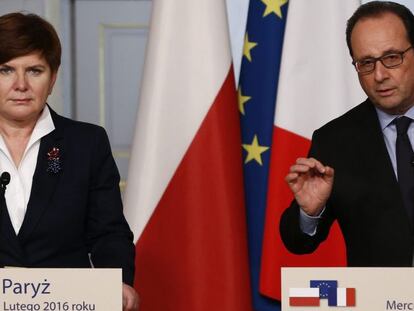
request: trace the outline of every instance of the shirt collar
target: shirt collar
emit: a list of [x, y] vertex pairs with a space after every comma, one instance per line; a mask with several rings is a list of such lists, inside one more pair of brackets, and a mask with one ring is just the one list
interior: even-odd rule
[[[375, 107], [379, 120], [382, 131], [397, 117], [402, 116], [400, 115], [395, 115], [389, 114]], [[414, 119], [414, 106], [413, 106], [403, 115], [406, 116], [412, 119]]]
[[[46, 105], [43, 110], [39, 118], [36, 123], [25, 151], [25, 155], [28, 149], [42, 138], [54, 130], [55, 128], [51, 115], [50, 111], [47, 105]], [[0, 150], [2, 150], [7, 157], [11, 159], [7, 148], [2, 136], [0, 134]]]
[[51, 115], [50, 111], [47, 105], [46, 104], [39, 118], [36, 123], [26, 149], [29, 149], [31, 145], [54, 130], [55, 128]]

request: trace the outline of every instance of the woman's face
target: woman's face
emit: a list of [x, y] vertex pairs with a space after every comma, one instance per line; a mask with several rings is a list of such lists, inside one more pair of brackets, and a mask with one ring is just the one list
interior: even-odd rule
[[56, 79], [57, 73], [51, 71], [50, 67], [44, 58], [38, 53], [34, 53], [15, 58], [3, 64], [0, 64], [0, 119], [16, 122], [36, 122], [46, 103], [47, 97], [51, 92]]

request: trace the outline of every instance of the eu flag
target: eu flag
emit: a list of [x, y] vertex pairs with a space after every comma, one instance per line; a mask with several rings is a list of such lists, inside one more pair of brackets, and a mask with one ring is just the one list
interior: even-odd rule
[[329, 294], [329, 290], [332, 288], [336, 290], [336, 289], [338, 286], [338, 282], [335, 280], [311, 280], [310, 283], [310, 287], [313, 288], [319, 288], [320, 298], [328, 298]]
[[250, 268], [253, 304], [256, 311], [280, 310], [280, 302], [263, 297], [259, 292], [259, 281], [266, 202], [270, 156], [278, 80], [286, 18], [288, 7], [287, 0], [250, 0], [246, 31], [244, 41], [243, 55], [238, 93], [244, 155], [244, 171], [248, 232]]

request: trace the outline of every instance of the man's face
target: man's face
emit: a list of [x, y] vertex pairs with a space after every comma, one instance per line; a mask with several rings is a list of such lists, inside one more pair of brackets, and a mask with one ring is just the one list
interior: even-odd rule
[[[370, 73], [358, 73], [360, 84], [367, 95], [378, 108], [390, 114], [404, 114], [414, 103], [414, 53], [412, 48], [403, 55], [403, 63], [398, 67], [391, 69], [386, 68], [380, 61], [376, 62], [375, 70]], [[368, 58], [376, 58], [392, 52], [400, 52], [405, 50], [411, 46], [403, 23], [398, 16], [389, 13], [380, 16], [362, 19], [356, 23], [351, 36], [351, 44], [355, 62], [361, 60]]]

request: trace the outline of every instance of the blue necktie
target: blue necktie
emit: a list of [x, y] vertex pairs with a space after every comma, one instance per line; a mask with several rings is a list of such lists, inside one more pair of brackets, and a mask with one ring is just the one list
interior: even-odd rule
[[404, 206], [407, 211], [411, 224], [414, 225], [414, 153], [407, 134], [407, 131], [412, 119], [402, 116], [395, 121], [397, 131], [396, 148], [397, 168], [398, 180], [402, 196]]

